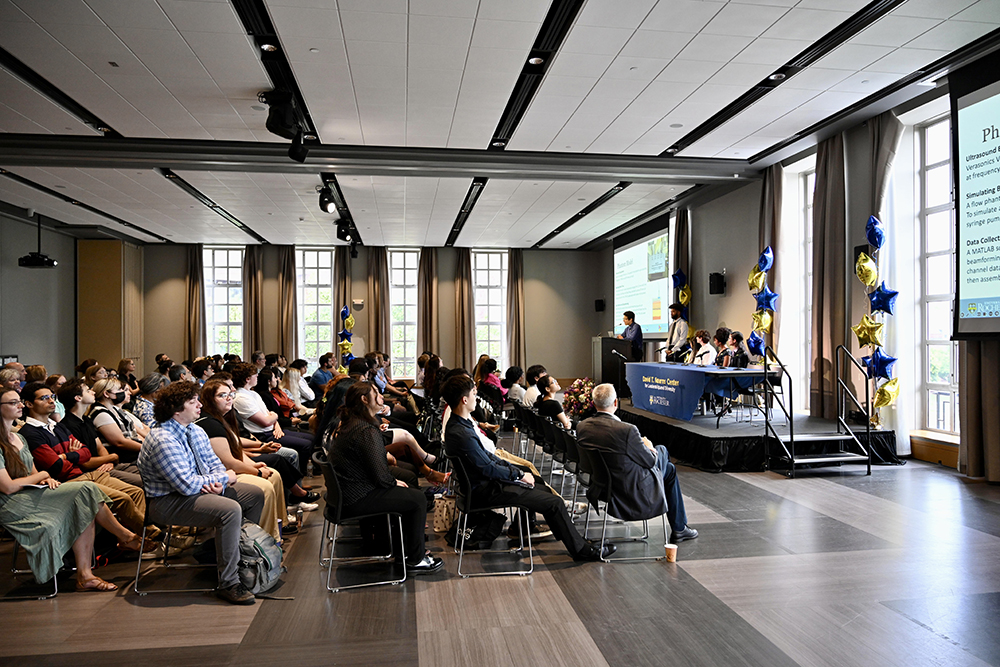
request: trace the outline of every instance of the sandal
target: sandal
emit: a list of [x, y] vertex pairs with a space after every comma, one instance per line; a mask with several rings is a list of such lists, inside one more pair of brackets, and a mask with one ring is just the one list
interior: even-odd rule
[[134, 537], [126, 542], [119, 542], [118, 546], [120, 550], [138, 552], [141, 544], [143, 553], [147, 553], [155, 550], [158, 545], [157, 541], [150, 539], [146, 539], [143, 545], [141, 535], [134, 535]]
[[118, 590], [118, 586], [110, 582], [104, 580], [99, 577], [95, 577], [84, 582], [77, 581], [76, 586], [76, 592], [108, 592]]
[[429, 482], [435, 485], [446, 485], [452, 473], [443, 473], [432, 470], [425, 471], [425, 478]]

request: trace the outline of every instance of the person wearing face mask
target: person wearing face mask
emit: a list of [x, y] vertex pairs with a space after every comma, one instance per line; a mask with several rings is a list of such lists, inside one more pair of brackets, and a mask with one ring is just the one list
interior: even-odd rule
[[110, 452], [118, 454], [120, 463], [135, 463], [143, 440], [149, 432], [149, 428], [133, 415], [122, 409], [128, 395], [125, 385], [116, 377], [96, 382], [93, 388], [96, 400], [89, 412], [88, 416]]

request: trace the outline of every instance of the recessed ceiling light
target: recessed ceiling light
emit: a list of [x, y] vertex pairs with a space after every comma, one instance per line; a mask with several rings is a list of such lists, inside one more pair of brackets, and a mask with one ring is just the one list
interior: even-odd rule
[[862, 84], [867, 84], [871, 81], [866, 79], [861, 81]]
[[543, 58], [539, 57], [533, 57], [528, 60], [528, 63], [535, 66], [543, 64], [545, 62]]
[[586, 201], [586, 198], [579, 198], [576, 200], [581, 201]]
[[64, 189], [67, 187], [64, 185], [56, 184], [55, 187], [57, 188]]
[[786, 75], [780, 72], [775, 72], [767, 78], [772, 81], [781, 81], [785, 79]]
[[309, 49], [309, 52], [314, 53], [319, 53], [319, 49], [314, 47]]
[[305, 134], [304, 137], [304, 139], [309, 140], [314, 140], [317, 138], [316, 135], [310, 134]]
[[115, 68], [119, 68], [120, 66], [117, 62], [113, 61], [108, 61], [108, 63], [111, 67]]
[[260, 46], [261, 50], [269, 53], [277, 51], [279, 49], [275, 44], [265, 43]]
[[673, 129], [682, 128], [683, 126], [683, 124], [679, 123], [674, 123], [669, 125], [670, 128], [675, 128]]
[[665, 152], [673, 154], [678, 152], [679, 149], [675, 147], [671, 147], [665, 150], [667, 151]]
[[265, 107], [264, 106], [256, 105], [251, 105], [250, 109], [257, 111], [264, 111]]
[[505, 146], [505, 142], [503, 141], [495, 141], [490, 144], [494, 147], [503, 147]]

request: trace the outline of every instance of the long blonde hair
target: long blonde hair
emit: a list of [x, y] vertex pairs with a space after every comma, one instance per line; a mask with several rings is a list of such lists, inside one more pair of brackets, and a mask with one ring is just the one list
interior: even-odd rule
[[297, 404], [301, 403], [300, 384], [301, 373], [295, 367], [288, 367], [281, 379], [279, 383], [279, 387], [287, 392], [294, 402]]
[[[25, 467], [18, 450], [13, 443], [13, 438], [18, 437], [11, 431], [10, 424], [4, 420], [0, 427], [0, 450], [5, 461], [5, 466], [12, 480], [30, 475], [31, 471]], [[12, 394], [20, 399], [19, 392], [12, 390], [0, 391], [0, 401], [6, 394]], [[28, 446], [22, 444], [22, 448]]]

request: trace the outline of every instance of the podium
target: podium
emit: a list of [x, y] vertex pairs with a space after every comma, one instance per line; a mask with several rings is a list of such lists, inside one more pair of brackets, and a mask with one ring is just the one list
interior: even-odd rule
[[626, 382], [624, 364], [623, 360], [611, 351], [616, 351], [623, 355], [630, 361], [632, 360], [630, 341], [609, 337], [599, 337], [592, 337], [592, 378], [601, 383], [609, 383], [614, 385], [619, 397], [625, 398], [631, 395]]

